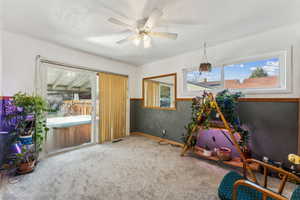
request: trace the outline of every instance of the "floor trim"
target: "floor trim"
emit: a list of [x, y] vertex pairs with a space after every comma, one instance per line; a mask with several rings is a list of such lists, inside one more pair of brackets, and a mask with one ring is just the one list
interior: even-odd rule
[[140, 132], [131, 132], [130, 135], [136, 135], [143, 136], [158, 142], [165, 142], [169, 144], [181, 147], [185, 146], [184, 145], [184, 144], [174, 141], [166, 139], [156, 136], [151, 135], [146, 133]]
[[63, 148], [63, 149], [52, 152], [43, 152], [46, 154], [42, 156], [43, 160], [45, 158], [49, 158], [55, 156], [66, 153], [77, 150], [84, 148], [98, 145], [97, 143], [91, 142], [93, 143], [88, 143], [72, 147]]
[[[294, 102], [298, 103], [299, 99], [300, 98], [239, 98], [239, 101], [242, 102]], [[176, 101], [192, 101], [193, 98], [176, 98]], [[143, 101], [143, 98], [132, 98], [129, 100], [134, 101]]]

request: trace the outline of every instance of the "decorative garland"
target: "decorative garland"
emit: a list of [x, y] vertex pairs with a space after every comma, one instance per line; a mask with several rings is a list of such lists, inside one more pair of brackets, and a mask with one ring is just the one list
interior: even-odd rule
[[[197, 136], [196, 136], [200, 126], [206, 128], [204, 129], [209, 129], [212, 121], [218, 120], [219, 116], [215, 111], [213, 105], [211, 101], [207, 96], [205, 91], [201, 97], [197, 97], [193, 98], [192, 103], [192, 113], [191, 122], [184, 128], [188, 131], [184, 138], [184, 142], [187, 143], [187, 138], [192, 134], [194, 134], [190, 143], [189, 146], [195, 146], [197, 142]], [[238, 104], [238, 99], [242, 96], [242, 92], [231, 93], [227, 90], [219, 92], [216, 96], [216, 100], [224, 116], [227, 121], [231, 126], [235, 132], [239, 133], [241, 137], [239, 144], [242, 148], [243, 151], [247, 151], [248, 147], [249, 137], [249, 131], [242, 127], [238, 114], [237, 110]]]

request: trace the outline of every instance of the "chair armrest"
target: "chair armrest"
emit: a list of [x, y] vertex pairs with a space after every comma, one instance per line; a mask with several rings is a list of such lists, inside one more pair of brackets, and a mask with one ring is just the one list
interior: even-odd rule
[[238, 187], [241, 186], [245, 186], [251, 188], [260, 192], [263, 194], [263, 200], [266, 200], [268, 196], [269, 197], [273, 198], [277, 200], [288, 200], [287, 198], [272, 191], [247, 180], [239, 180], [234, 183], [233, 193], [232, 200], [237, 200], [237, 195]]

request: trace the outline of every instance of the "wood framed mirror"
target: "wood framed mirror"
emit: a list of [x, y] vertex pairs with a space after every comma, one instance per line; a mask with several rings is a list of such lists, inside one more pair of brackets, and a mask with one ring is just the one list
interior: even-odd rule
[[166, 74], [158, 76], [149, 77], [143, 78], [143, 82], [142, 86], [143, 92], [143, 107], [148, 108], [167, 110], [176, 110], [177, 86], [177, 77], [176, 73], [171, 73], [173, 74]]

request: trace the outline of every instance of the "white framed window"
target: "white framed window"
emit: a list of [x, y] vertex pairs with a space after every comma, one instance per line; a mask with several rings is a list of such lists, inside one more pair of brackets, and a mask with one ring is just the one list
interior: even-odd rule
[[218, 67], [212, 67], [211, 72], [199, 72], [197, 68], [189, 68], [183, 69], [184, 93], [188, 95], [195, 95], [204, 90], [217, 91], [225, 89], [242, 91], [247, 94], [270, 93], [286, 93], [291, 92], [291, 76], [292, 68], [291, 63], [287, 62], [289, 55], [288, 51], [282, 51], [258, 56], [254, 56], [242, 59], [219, 62]]

